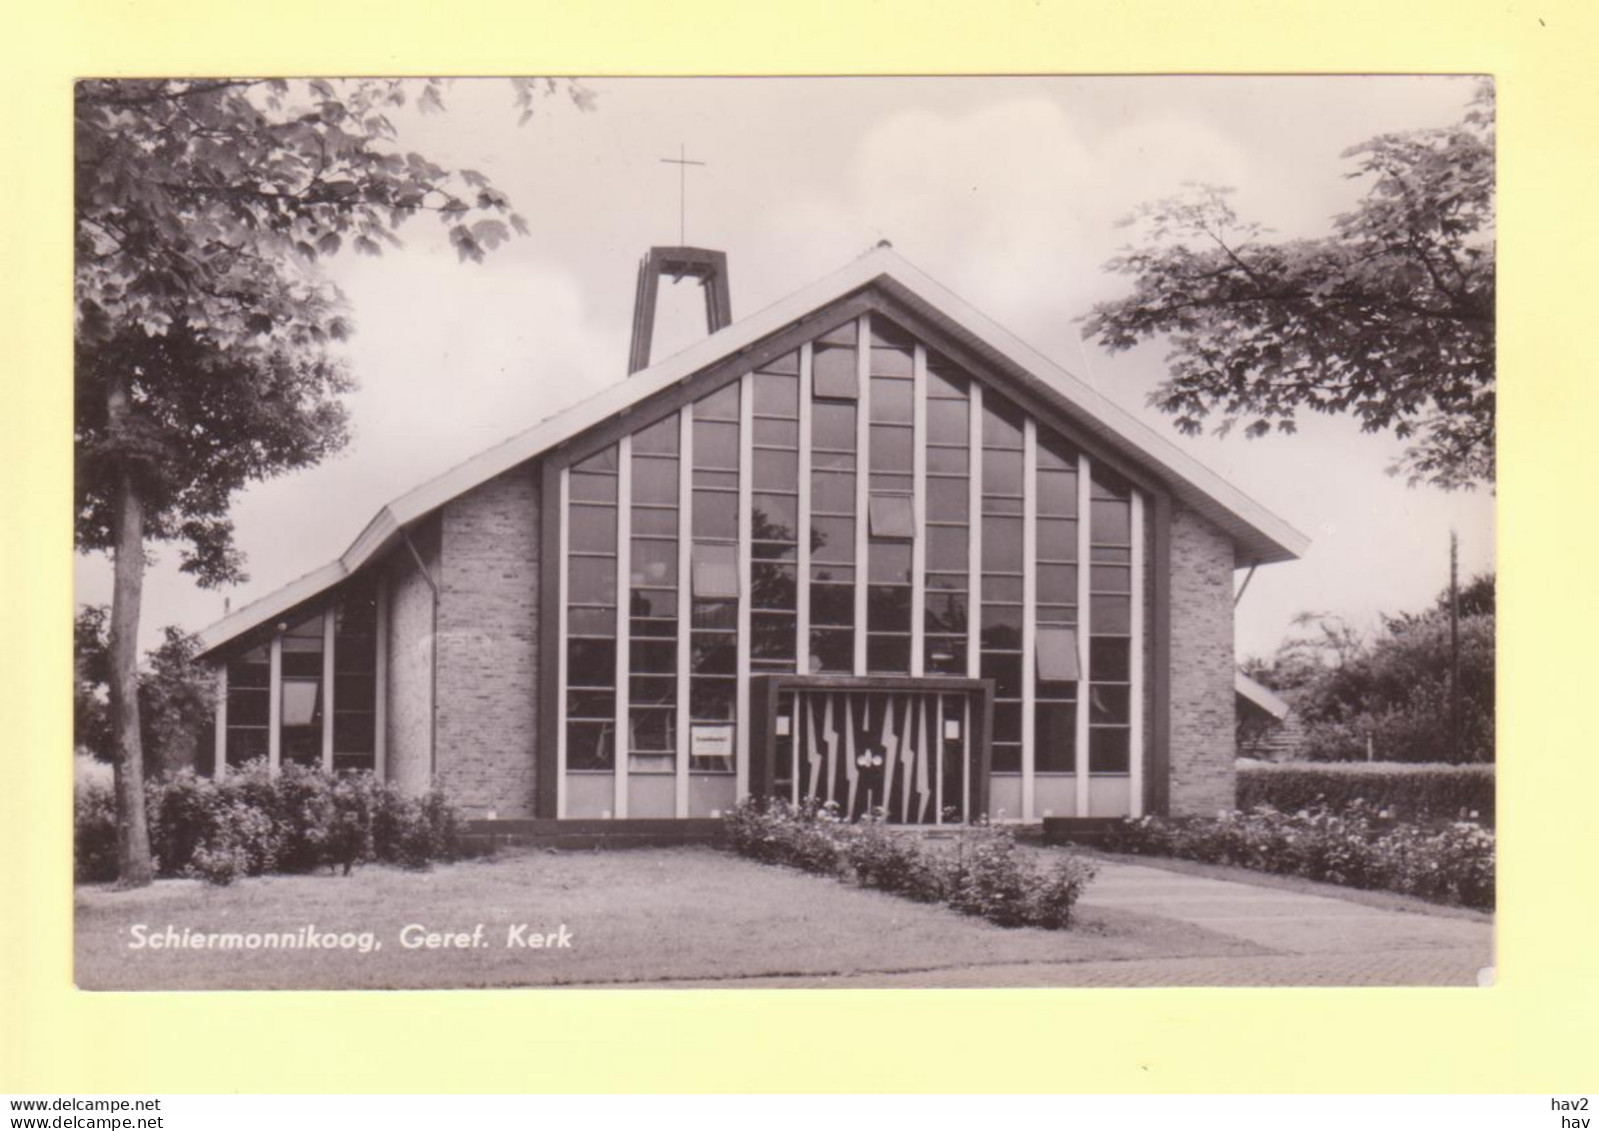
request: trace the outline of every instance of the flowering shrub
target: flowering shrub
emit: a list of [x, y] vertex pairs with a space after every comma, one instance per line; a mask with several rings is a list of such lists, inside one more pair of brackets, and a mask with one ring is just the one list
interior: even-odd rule
[[[286, 764], [279, 775], [270, 774], [264, 762], [255, 761], [216, 780], [187, 771], [147, 783], [147, 813], [152, 851], [161, 876], [194, 876], [218, 884], [269, 872], [307, 872], [320, 867], [341, 868], [347, 875], [356, 864], [375, 860], [419, 869], [455, 855], [460, 821], [440, 789], [412, 798], [369, 774], [332, 774], [320, 769]], [[115, 879], [115, 818], [111, 790], [102, 784], [80, 785], [75, 801], [76, 877], [81, 881]]]
[[1315, 807], [1342, 809], [1360, 800], [1401, 820], [1474, 820], [1491, 825], [1495, 815], [1495, 774], [1493, 765], [1464, 765], [1368, 762], [1272, 763], [1240, 763], [1238, 774], [1238, 806], [1246, 811], [1262, 804], [1288, 813]]
[[1112, 851], [1164, 856], [1235, 865], [1269, 873], [1291, 875], [1358, 888], [1389, 890], [1490, 911], [1494, 905], [1495, 833], [1471, 822], [1457, 822], [1438, 831], [1413, 825], [1380, 826], [1374, 808], [1358, 799], [1337, 812], [1327, 808], [1305, 809], [1291, 815], [1263, 805], [1244, 811], [1224, 812], [1214, 819], [1144, 817], [1124, 821], [1114, 829], [1107, 845]]
[[1010, 831], [984, 824], [961, 830], [952, 844], [938, 846], [925, 843], [916, 834], [890, 828], [878, 812], [857, 823], [840, 820], [835, 806], [809, 803], [795, 806], [781, 800], [748, 799], [724, 817], [729, 843], [736, 852], [761, 862], [784, 864], [928, 903], [943, 902], [959, 912], [979, 916], [1002, 926], [1034, 926], [1061, 930], [1069, 925], [1072, 908], [1094, 873], [1090, 865], [1070, 854], [1043, 867], [1018, 848]]

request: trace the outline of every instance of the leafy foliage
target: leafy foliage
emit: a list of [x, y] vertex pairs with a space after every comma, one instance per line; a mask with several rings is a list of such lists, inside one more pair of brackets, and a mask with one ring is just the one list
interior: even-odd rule
[[1270, 663], [1246, 662], [1245, 670], [1286, 697], [1305, 728], [1300, 756], [1317, 761], [1365, 759], [1368, 739], [1378, 759], [1411, 763], [1489, 763], [1494, 760], [1496, 719], [1494, 580], [1492, 574], [1476, 578], [1461, 590], [1459, 689], [1462, 716], [1458, 749], [1450, 746], [1451, 646], [1447, 591], [1427, 610], [1384, 617], [1381, 630], [1368, 640], [1336, 617], [1306, 612], [1295, 619], [1302, 631], [1286, 640]]
[[953, 845], [942, 849], [922, 841], [914, 831], [890, 829], [879, 811], [856, 823], [840, 820], [835, 803], [792, 805], [783, 800], [748, 798], [724, 817], [724, 827], [734, 851], [761, 862], [789, 865], [814, 874], [834, 876], [921, 902], [941, 902], [961, 913], [982, 917], [1002, 927], [1033, 926], [1049, 929], [1067, 929], [1075, 903], [1095, 873], [1091, 865], [1070, 853], [1055, 853], [1049, 864], [1041, 865], [1018, 847], [1010, 830], [985, 824], [961, 828]]
[[[173, 626], [166, 626], [161, 645], [147, 653], [139, 678], [141, 741], [148, 773], [171, 773], [196, 764], [200, 740], [214, 719], [214, 680], [206, 669], [193, 661], [198, 649], [198, 639]], [[113, 761], [106, 707], [106, 686], [109, 675], [107, 627], [110, 612], [106, 606], [81, 606], [74, 625], [75, 661], [75, 746], [103, 761]]]
[[1471, 822], [1454, 822], [1436, 830], [1413, 824], [1384, 825], [1370, 805], [1357, 801], [1340, 811], [1316, 807], [1289, 815], [1267, 806], [1220, 814], [1217, 819], [1129, 818], [1116, 826], [1107, 845], [1112, 851], [1173, 857], [1233, 865], [1275, 874], [1292, 875], [1357, 888], [1391, 890], [1433, 900], [1486, 910], [1494, 908], [1496, 838], [1492, 831]]
[[[261, 762], [234, 769], [220, 781], [186, 771], [146, 784], [152, 843], [161, 876], [195, 876], [220, 885], [271, 872], [309, 872], [323, 867], [348, 874], [357, 865], [374, 861], [422, 869], [457, 855], [460, 817], [440, 788], [413, 798], [367, 774], [337, 774], [290, 764], [275, 776]], [[116, 878], [113, 792], [103, 784], [83, 783], [75, 794], [75, 877], [82, 883]]]
[[1185, 433], [1196, 434], [1214, 413], [1222, 433], [1243, 422], [1247, 435], [1294, 431], [1299, 412], [1351, 413], [1365, 432], [1387, 432], [1414, 441], [1391, 471], [1447, 489], [1493, 482], [1495, 382], [1494, 118], [1491, 87], [1483, 86], [1461, 122], [1449, 127], [1380, 135], [1345, 152], [1356, 165], [1348, 175], [1370, 185], [1357, 209], [1334, 218], [1329, 237], [1271, 242], [1262, 226], [1239, 218], [1228, 202], [1229, 189], [1207, 186], [1142, 207], [1127, 223], [1143, 226], [1143, 241], [1110, 261], [1106, 268], [1135, 281], [1131, 296], [1097, 305], [1085, 322], [1084, 336], [1118, 352], [1154, 337], [1167, 335], [1169, 375], [1150, 398]]
[[1238, 771], [1237, 804], [1245, 811], [1262, 805], [1288, 812], [1317, 807], [1340, 811], [1361, 804], [1406, 821], [1471, 820], [1491, 825], [1495, 818], [1495, 774], [1492, 766], [1371, 762], [1327, 762], [1319, 763], [1267, 763], [1241, 764]]

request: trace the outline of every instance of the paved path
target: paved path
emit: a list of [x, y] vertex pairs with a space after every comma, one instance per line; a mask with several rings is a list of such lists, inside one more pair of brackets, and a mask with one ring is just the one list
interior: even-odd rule
[[1183, 874], [1148, 866], [1101, 861], [1099, 875], [1082, 899], [1081, 907], [1125, 910], [1176, 919], [1253, 943], [1271, 953], [1251, 956], [1187, 957], [1070, 963], [1028, 963], [823, 977], [803, 976], [728, 980], [697, 985], [865, 988], [888, 987], [1256, 986], [1478, 986], [1480, 971], [1492, 966], [1492, 925], [1481, 920], [1371, 907], [1345, 899]]

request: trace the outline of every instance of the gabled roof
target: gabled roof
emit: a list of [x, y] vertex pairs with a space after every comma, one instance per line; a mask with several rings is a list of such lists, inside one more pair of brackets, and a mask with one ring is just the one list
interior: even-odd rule
[[455, 497], [556, 446], [707, 367], [748, 348], [800, 318], [860, 290], [876, 286], [906, 304], [958, 342], [1058, 407], [1108, 448], [1125, 455], [1160, 477], [1180, 500], [1205, 516], [1234, 539], [1241, 561], [1260, 564], [1297, 558], [1308, 545], [1308, 539], [1141, 421], [1007, 331], [885, 246], [879, 246], [840, 270], [556, 414], [404, 494], [380, 510], [342, 556], [228, 616], [200, 633], [204, 653], [211, 651], [325, 591], [386, 551], [407, 527]]
[[1235, 673], [1235, 693], [1274, 718], [1280, 721], [1287, 717], [1291, 709], [1289, 704], [1269, 688], [1240, 671]]

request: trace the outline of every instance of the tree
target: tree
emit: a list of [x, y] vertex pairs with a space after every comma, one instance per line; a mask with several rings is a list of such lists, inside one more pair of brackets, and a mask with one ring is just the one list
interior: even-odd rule
[[[348, 247], [371, 256], [400, 243], [396, 230], [421, 212], [442, 220], [461, 261], [475, 261], [526, 225], [487, 178], [472, 169], [451, 171], [402, 148], [388, 113], [414, 99], [423, 110], [442, 110], [444, 83], [397, 81], [96, 80], [78, 84], [75, 105], [77, 547], [113, 555], [114, 591], [108, 627], [109, 724], [117, 771], [119, 878], [126, 887], [150, 882], [151, 870], [144, 815], [136, 647], [147, 541], [179, 543], [182, 568], [207, 587], [244, 579], [226, 509], [244, 484], [315, 463], [345, 443], [348, 425], [340, 399], [352, 382], [326, 348], [353, 330], [341, 295], [316, 269], [318, 260]], [[563, 88], [551, 80], [519, 80], [513, 87], [525, 121], [537, 99]], [[587, 91], [567, 85], [580, 108], [591, 101]]]
[[[193, 661], [200, 647], [197, 638], [172, 625], [162, 629], [162, 644], [146, 653], [144, 665], [137, 675], [143, 775], [167, 773], [198, 765], [199, 741], [214, 717], [214, 682], [207, 671]], [[77, 675], [75, 701], [75, 745], [78, 750], [108, 763], [114, 759], [106, 708], [109, 676], [108, 606], [82, 606], [75, 621], [75, 667]]]
[[1229, 189], [1206, 186], [1143, 207], [1126, 222], [1144, 226], [1143, 240], [1108, 262], [1105, 269], [1133, 278], [1133, 294], [1094, 306], [1083, 334], [1114, 353], [1159, 335], [1169, 337], [1169, 375], [1150, 398], [1186, 434], [1197, 434], [1212, 414], [1220, 415], [1218, 433], [1244, 422], [1246, 435], [1295, 431], [1298, 412], [1353, 413], [1364, 432], [1389, 432], [1413, 442], [1389, 471], [1449, 490], [1494, 481], [1495, 383], [1494, 113], [1492, 87], [1483, 83], [1462, 121], [1452, 126], [1379, 135], [1344, 152], [1356, 165], [1348, 175], [1371, 186], [1354, 211], [1334, 217], [1329, 237], [1270, 242], [1263, 226], [1241, 220], [1228, 203]]

